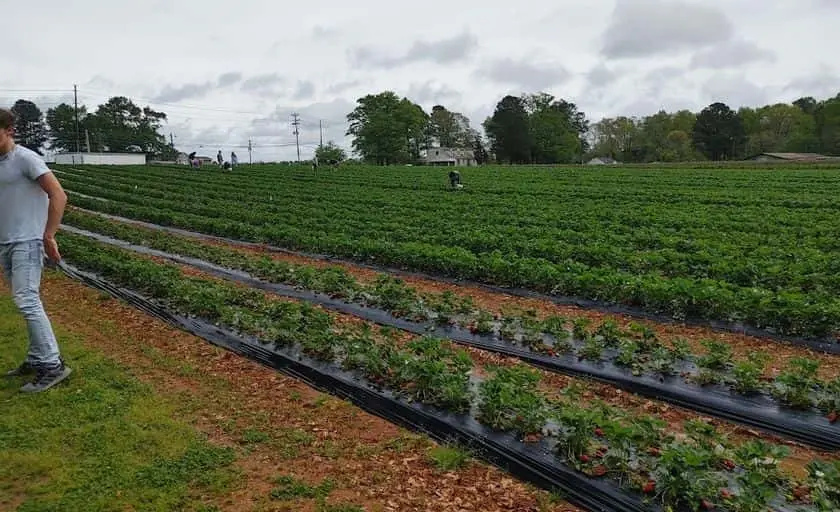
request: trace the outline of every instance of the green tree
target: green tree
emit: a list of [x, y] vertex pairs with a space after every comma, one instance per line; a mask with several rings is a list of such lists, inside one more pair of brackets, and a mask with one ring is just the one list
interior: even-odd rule
[[[75, 114], [74, 107], [65, 103], [59, 105], [48, 110], [46, 116], [47, 123], [49, 127], [48, 133], [51, 148], [60, 151], [66, 151], [68, 152], [76, 150], [76, 137]], [[85, 106], [79, 106], [79, 112], [80, 124], [83, 124], [87, 116], [87, 111]], [[79, 138], [83, 141], [84, 137], [83, 128]]]
[[166, 153], [168, 145], [163, 135], [158, 131], [166, 117], [165, 113], [155, 111], [148, 107], [141, 108], [124, 96], [111, 97], [106, 103], [99, 106], [94, 114], [86, 116], [84, 126], [90, 132], [91, 146], [92, 150], [116, 152], [142, 152], [152, 155], [161, 155]]
[[474, 140], [475, 132], [471, 129], [469, 119], [461, 113], [449, 111], [443, 105], [434, 106], [430, 115], [430, 119], [429, 134], [432, 142], [441, 147], [451, 147], [462, 148], [469, 147]]
[[11, 110], [16, 116], [15, 130], [15, 138], [16, 142], [29, 149], [41, 153], [41, 149], [47, 140], [47, 130], [43, 114], [36, 104], [28, 100], [20, 99], [16, 101]]
[[678, 162], [696, 160], [697, 156], [692, 145], [692, 140], [688, 132], [681, 130], [672, 130], [666, 137], [664, 149], [659, 160], [666, 162]]
[[745, 132], [742, 120], [737, 113], [723, 103], [716, 102], [702, 110], [698, 116], [693, 129], [692, 136], [696, 148], [708, 158], [715, 161], [734, 158], [738, 152], [738, 148], [743, 146], [745, 139]]
[[828, 155], [840, 156], [840, 93], [836, 97], [819, 103], [814, 112], [815, 123], [817, 135], [821, 152]]
[[801, 109], [805, 113], [813, 116], [818, 104], [815, 98], [811, 97], [803, 97], [793, 102], [793, 104]]
[[529, 126], [531, 138], [531, 158], [533, 162], [545, 164], [558, 163], [569, 163], [579, 161], [587, 144], [584, 137], [589, 128], [584, 114], [578, 111], [576, 105], [562, 100], [557, 100], [550, 94], [541, 92], [536, 94], [524, 95], [522, 101], [529, 116]]
[[473, 149], [474, 156], [478, 165], [482, 165], [489, 162], [489, 155], [484, 143], [480, 135], [476, 132], [474, 135], [472, 147]]
[[808, 114], [798, 106], [786, 104], [773, 104], [756, 109], [748, 108], [739, 109], [739, 116], [742, 120], [747, 138], [746, 149], [746, 154], [756, 154], [764, 152], [814, 152], [819, 150], [819, 144], [814, 117]]
[[532, 144], [529, 117], [522, 99], [508, 94], [497, 105], [493, 115], [484, 122], [484, 128], [497, 161], [514, 164], [521, 163], [529, 163], [531, 159], [530, 149]]
[[353, 149], [367, 162], [382, 165], [405, 163], [415, 161], [419, 158], [420, 150], [428, 145], [428, 116], [421, 107], [404, 98], [400, 99], [396, 94], [389, 90], [375, 95], [368, 95], [357, 100], [357, 106], [347, 117], [349, 124], [347, 135], [353, 136]]
[[592, 126], [593, 146], [591, 156], [610, 157], [621, 162], [642, 162], [644, 155], [644, 137], [641, 120], [621, 116], [614, 118], [605, 118]]
[[319, 146], [316, 150], [315, 155], [319, 162], [343, 162], [346, 158], [346, 152], [340, 147], [336, 145], [333, 141], [329, 141], [326, 145]]

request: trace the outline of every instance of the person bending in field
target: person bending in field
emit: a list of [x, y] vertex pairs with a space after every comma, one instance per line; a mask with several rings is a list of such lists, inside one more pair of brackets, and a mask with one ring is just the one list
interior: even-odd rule
[[71, 372], [62, 359], [52, 327], [40, 299], [40, 283], [45, 253], [50, 260], [57, 263], [62, 259], [55, 237], [68, 199], [61, 185], [38, 154], [14, 142], [15, 116], [10, 110], [0, 109], [0, 265], [9, 284], [13, 299], [27, 323], [29, 339], [28, 353], [23, 363], [17, 368], [6, 373], [6, 377], [34, 376], [33, 380], [22, 387], [21, 391], [31, 393], [45, 391], [67, 378]]
[[452, 190], [463, 188], [461, 184], [460, 178], [460, 174], [457, 170], [453, 170], [449, 172], [449, 177]]

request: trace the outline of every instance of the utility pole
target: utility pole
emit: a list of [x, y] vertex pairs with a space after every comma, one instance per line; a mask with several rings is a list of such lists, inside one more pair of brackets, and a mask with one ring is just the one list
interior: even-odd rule
[[87, 151], [89, 153], [91, 152], [90, 145], [89, 131], [86, 128], [85, 130], [85, 136]]
[[293, 113], [292, 116], [293, 120], [292, 125], [294, 128], [294, 134], [296, 139], [297, 155], [297, 162], [300, 163], [300, 158], [299, 135], [299, 129], [300, 121], [298, 113]]
[[319, 120], [319, 124], [320, 140], [320, 147], [323, 147], [323, 131], [322, 120]]
[[174, 149], [174, 137], [172, 132], [170, 132], [170, 144]]
[[252, 165], [252, 141], [249, 137], [248, 145], [249, 159], [249, 165]]
[[80, 141], [79, 120], [78, 107], [77, 86], [78, 85], [74, 84], [74, 103], [75, 125], [76, 147], [76, 152], [79, 153], [81, 152], [80, 147]]

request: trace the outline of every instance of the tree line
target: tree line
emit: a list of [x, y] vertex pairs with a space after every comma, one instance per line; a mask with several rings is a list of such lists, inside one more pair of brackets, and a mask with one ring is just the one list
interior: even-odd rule
[[[790, 104], [780, 103], [754, 108], [744, 107], [736, 111], [717, 101], [697, 113], [686, 110], [671, 112], [661, 111], [645, 117], [613, 117], [591, 123], [577, 105], [544, 92], [503, 97], [478, 131], [465, 115], [437, 104], [428, 113], [419, 105], [390, 91], [360, 97], [354, 109], [347, 117], [353, 150], [364, 162], [381, 165], [414, 163], [419, 161], [424, 150], [434, 147], [471, 149], [478, 163], [496, 162], [514, 164], [564, 164], [582, 162], [595, 157], [607, 157], [625, 163], [668, 162], [707, 160], [740, 160], [759, 153], [772, 152], [820, 153], [840, 157], [840, 95], [822, 100], [804, 96]], [[142, 152], [161, 159], [174, 159], [178, 153], [159, 131], [167, 115], [147, 107], [140, 107], [127, 97], [114, 96], [90, 113], [85, 105], [78, 106], [78, 133], [75, 107], [63, 103], [43, 113], [35, 103], [21, 98], [11, 107], [17, 116], [17, 140], [23, 145], [39, 152], [45, 147], [59, 152], [81, 150], [121, 152]], [[318, 149], [319, 160], [341, 160], [346, 155], [332, 142]]]
[[819, 101], [811, 97], [800, 98], [791, 104], [778, 103], [757, 108], [743, 107], [736, 112], [724, 103], [716, 102], [697, 113], [686, 110], [671, 113], [663, 111], [641, 118], [623, 116], [603, 119], [591, 124], [577, 105], [544, 92], [504, 97], [498, 102], [492, 115], [482, 123], [484, 136], [470, 126], [470, 120], [437, 104], [429, 114], [407, 98], [386, 91], [358, 98], [356, 107], [347, 117], [354, 150], [365, 162], [382, 165], [412, 163], [419, 160], [422, 150], [432, 147], [472, 148], [478, 164], [490, 161], [513, 164], [562, 164], [582, 162], [593, 157], [607, 157], [626, 163], [739, 160], [761, 153], [775, 152], [818, 153], [840, 157], [840, 96]]
[[50, 109], [44, 114], [36, 104], [28, 100], [20, 99], [10, 108], [16, 114], [16, 142], [39, 153], [45, 148], [60, 152], [84, 151], [101, 152], [130, 152], [143, 153], [162, 158], [174, 158], [178, 153], [159, 131], [167, 116], [146, 106], [141, 108], [128, 98], [116, 95], [97, 107], [95, 111], [89, 113], [85, 104], [78, 107], [78, 131], [76, 123], [77, 112], [74, 106], [64, 103]]

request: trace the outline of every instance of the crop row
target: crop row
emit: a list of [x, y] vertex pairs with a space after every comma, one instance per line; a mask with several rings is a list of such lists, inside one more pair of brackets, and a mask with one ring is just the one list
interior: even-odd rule
[[[303, 229], [275, 214], [259, 214], [247, 206], [238, 206], [233, 203], [203, 207], [184, 195], [178, 200], [151, 199], [139, 194], [122, 196], [104, 191], [91, 191], [79, 186], [78, 191], [98, 192], [112, 200], [107, 202], [76, 196], [72, 203], [89, 209], [230, 238], [270, 243], [278, 246], [346, 257], [351, 259], [413, 269], [507, 286], [523, 287], [551, 294], [579, 297], [640, 307], [648, 311], [667, 314], [677, 319], [694, 318], [739, 322], [791, 335], [823, 337], [834, 334], [840, 325], [840, 301], [833, 296], [818, 292], [807, 293], [796, 290], [776, 291], [753, 287], [740, 287], [726, 281], [712, 279], [666, 278], [654, 269], [642, 274], [605, 267], [593, 267], [572, 261], [556, 264], [541, 258], [533, 258], [497, 251], [477, 253], [457, 247], [409, 241], [395, 242], [386, 237], [373, 234], [374, 228], [356, 238], [338, 231], [325, 232], [314, 227]], [[811, 272], [820, 278], [832, 274], [821, 272]], [[480, 238], [482, 232], [475, 232], [474, 237]], [[783, 272], [785, 267], [779, 266], [777, 272]]]
[[[554, 267], [572, 274], [571, 279], [533, 283], [528, 275], [493, 276], [497, 283], [586, 298], [648, 306], [658, 303], [662, 290], [620, 289], [626, 274], [663, 282], [677, 304], [663, 304], [653, 309], [679, 317], [694, 316], [749, 323], [789, 334], [827, 335], [837, 331], [836, 298], [840, 292], [840, 243], [835, 235], [840, 225], [835, 209], [793, 208], [790, 201], [802, 201], [831, 189], [833, 175], [810, 173], [807, 177], [824, 187], [815, 190], [795, 172], [784, 177], [800, 185], [798, 195], [779, 185], [786, 195], [772, 200], [759, 194], [768, 188], [752, 181], [735, 190], [757, 202], [727, 206], [703, 203], [690, 197], [716, 198], [706, 187], [718, 190], [710, 176], [701, 180], [697, 188], [676, 182], [666, 172], [650, 173], [663, 183], [654, 187], [647, 175], [612, 176], [620, 182], [610, 186], [598, 173], [560, 175], [475, 171], [476, 189], [501, 183], [512, 188], [507, 196], [487, 193], [449, 194], [428, 186], [436, 170], [395, 179], [390, 186], [377, 173], [333, 174], [320, 181], [310, 174], [289, 171], [224, 174], [153, 169], [140, 176], [128, 170], [72, 170], [66, 178], [72, 190], [133, 206], [142, 206], [150, 199], [160, 208], [181, 214], [231, 217], [262, 231], [270, 225], [281, 231], [270, 243], [475, 279], [482, 270], [471, 268], [477, 260], [492, 257], [515, 266]], [[443, 254], [431, 261], [414, 261], [404, 248], [418, 245]], [[683, 287], [705, 304], [680, 304]], [[740, 179], [720, 172], [712, 174], [723, 184]], [[555, 196], [542, 198], [531, 194], [545, 189]], [[747, 316], [756, 306], [765, 310], [751, 319]], [[774, 184], [783, 180], [765, 174], [761, 177]], [[676, 195], [677, 204], [665, 201], [667, 194]], [[775, 314], [780, 307], [787, 315]]]
[[480, 335], [486, 335], [551, 356], [570, 353], [582, 360], [597, 362], [609, 360], [618, 365], [632, 369], [634, 375], [653, 374], [665, 377], [679, 375], [687, 381], [698, 385], [723, 384], [730, 386], [734, 392], [748, 396], [763, 392], [772, 395], [787, 407], [806, 410], [815, 407], [835, 421], [840, 411], [840, 378], [825, 383], [817, 377], [819, 362], [805, 358], [794, 359], [788, 368], [770, 382], [765, 377], [766, 364], [769, 360], [767, 353], [753, 353], [743, 359], [734, 358], [730, 344], [713, 340], [703, 341], [707, 353], [694, 355], [687, 341], [678, 339], [667, 345], [648, 327], [633, 323], [627, 331], [610, 318], [595, 325], [586, 317], [570, 318], [555, 316], [539, 319], [534, 311], [498, 313], [477, 307], [469, 296], [459, 296], [451, 292], [425, 293], [387, 274], [379, 274], [373, 282], [362, 282], [339, 266], [317, 267], [257, 256], [221, 246], [200, 243], [173, 234], [136, 227], [80, 212], [69, 212], [65, 220], [70, 225], [124, 241], [183, 256], [196, 258], [231, 269], [242, 271], [269, 282], [286, 284], [324, 294], [363, 306], [379, 308], [397, 317], [416, 322], [458, 327]]
[[201, 317], [280, 346], [295, 345], [307, 355], [355, 372], [372, 382], [423, 403], [455, 412], [474, 411], [479, 422], [496, 430], [514, 432], [523, 440], [551, 439], [557, 459], [593, 478], [609, 478], [617, 485], [645, 494], [651, 501], [682, 510], [712, 509], [736, 512], [767, 510], [835, 510], [840, 504], [840, 464], [814, 461], [808, 464], [808, 476], [800, 482], [783, 472], [779, 465], [787, 450], [783, 447], [756, 440], [733, 446], [711, 426], [698, 420], [685, 424], [685, 435], [670, 434], [663, 422], [652, 417], [631, 415], [609, 406], [582, 402], [578, 396], [558, 396], [543, 392], [538, 373], [518, 365], [487, 368], [487, 378], [476, 377], [478, 370], [468, 354], [438, 339], [424, 337], [401, 343], [391, 332], [336, 322], [331, 315], [302, 303], [271, 300], [260, 292], [202, 278], [184, 276], [177, 268], [158, 263], [69, 234], [59, 235], [68, 260], [115, 283], [147, 294], [175, 311]]

